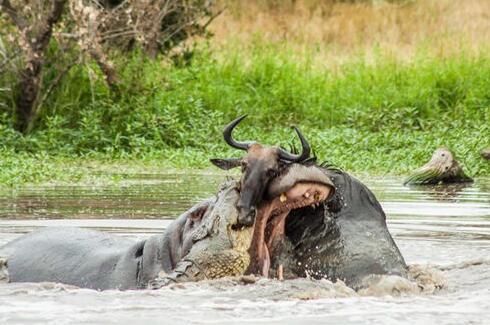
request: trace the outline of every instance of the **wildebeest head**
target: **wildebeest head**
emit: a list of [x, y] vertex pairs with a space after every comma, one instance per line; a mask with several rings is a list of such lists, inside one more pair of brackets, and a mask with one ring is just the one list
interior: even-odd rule
[[233, 129], [247, 116], [245, 115], [234, 120], [226, 126], [223, 133], [225, 141], [234, 148], [247, 151], [247, 152], [242, 158], [216, 159], [211, 159], [212, 163], [222, 169], [227, 170], [236, 167], [241, 166], [242, 170], [242, 176], [240, 182], [240, 199], [237, 207], [239, 211], [238, 225], [249, 226], [253, 225], [257, 209], [257, 205], [262, 198], [265, 190], [272, 179], [280, 174], [280, 173], [288, 164], [302, 162], [309, 158], [310, 152], [310, 145], [301, 133], [298, 128], [294, 127], [302, 146], [302, 152], [297, 155], [275, 146], [267, 146], [254, 142], [239, 142], [233, 139], [232, 134]]

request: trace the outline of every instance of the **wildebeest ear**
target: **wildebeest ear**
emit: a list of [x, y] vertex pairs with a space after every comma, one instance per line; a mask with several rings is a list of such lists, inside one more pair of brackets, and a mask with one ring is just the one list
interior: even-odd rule
[[301, 162], [302, 164], [307, 166], [311, 165], [316, 164], [317, 160], [317, 157], [315, 156], [311, 157], [310, 157], [306, 159], [302, 162]]
[[228, 170], [232, 168], [240, 166], [241, 162], [241, 158], [229, 158], [227, 159], [210, 159], [211, 163], [212, 163], [216, 166], [224, 170]]

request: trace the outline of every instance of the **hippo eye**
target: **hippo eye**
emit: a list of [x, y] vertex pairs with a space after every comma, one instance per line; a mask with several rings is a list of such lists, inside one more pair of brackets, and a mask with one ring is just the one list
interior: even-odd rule
[[190, 214], [188, 218], [189, 222], [189, 225], [193, 227], [194, 223], [201, 221], [204, 216], [205, 212], [207, 211], [207, 207], [202, 207], [197, 209]]

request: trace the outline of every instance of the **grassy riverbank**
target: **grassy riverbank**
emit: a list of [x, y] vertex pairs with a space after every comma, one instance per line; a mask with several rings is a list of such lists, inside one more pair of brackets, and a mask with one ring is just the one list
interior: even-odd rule
[[[490, 164], [477, 154], [483, 140], [479, 129], [467, 130], [447, 136], [450, 130], [436, 130], [432, 132], [386, 132], [376, 133], [359, 131], [351, 128], [345, 129], [333, 128], [325, 132], [311, 129], [306, 133], [311, 137], [316, 136], [311, 142], [315, 144], [316, 152], [320, 159], [326, 159], [347, 171], [357, 174], [384, 175], [405, 175], [428, 160], [434, 148], [443, 145], [453, 148], [468, 174], [474, 177], [488, 177], [490, 173]], [[156, 150], [143, 155], [133, 154], [120, 154], [116, 155], [97, 153], [82, 156], [54, 155], [44, 151], [35, 154], [15, 152], [10, 150], [0, 150], [0, 187], [16, 187], [31, 183], [69, 183], [102, 184], [123, 180], [125, 175], [137, 173], [165, 173], [188, 168], [216, 171], [207, 160], [211, 157], [237, 156], [241, 153], [229, 151], [222, 143], [215, 145], [210, 143], [208, 148], [193, 148]], [[286, 132], [277, 132], [287, 137]]]
[[[296, 40], [294, 34], [284, 41], [275, 39], [266, 33], [248, 33], [246, 39], [224, 35], [222, 22], [216, 21], [216, 37], [209, 44], [199, 43], [190, 60], [149, 60], [138, 54], [115, 58], [121, 81], [120, 96], [111, 95], [96, 66], [87, 63], [73, 68], [60, 85], [43, 103], [34, 129], [26, 136], [14, 131], [11, 111], [14, 103], [10, 89], [14, 85], [11, 76], [0, 74], [0, 185], [14, 186], [32, 182], [59, 181], [101, 181], [119, 178], [102, 174], [149, 170], [153, 172], [175, 168], [212, 168], [208, 162], [211, 157], [240, 155], [223, 144], [221, 128], [232, 119], [242, 114], [250, 114], [236, 132], [236, 137], [287, 146], [294, 138], [290, 125], [297, 124], [310, 141], [320, 160], [326, 160], [348, 171], [376, 174], [405, 174], [427, 161], [433, 150], [442, 145], [451, 148], [471, 176], [490, 176], [490, 164], [479, 156], [479, 150], [490, 146], [490, 56], [484, 34], [478, 34], [476, 28], [466, 35], [479, 35], [482, 39], [476, 43], [463, 40], [451, 43], [451, 51], [435, 50], [447, 38], [437, 38], [441, 43], [434, 47], [427, 38], [414, 40], [405, 56], [373, 39], [358, 46], [349, 43], [349, 52], [339, 54], [342, 42], [327, 44], [328, 39], [306, 45], [308, 40]], [[375, 15], [392, 10], [401, 10], [396, 17], [407, 17], [414, 20], [424, 12], [406, 7], [382, 8], [376, 11], [365, 5]], [[240, 22], [243, 16], [233, 18], [233, 10], [228, 18]], [[240, 30], [235, 23], [228, 33]], [[340, 9], [349, 11], [348, 5], [338, 5]], [[310, 30], [302, 34], [312, 36], [317, 35]], [[416, 28], [402, 23], [400, 28]], [[402, 50], [404, 45], [390, 42]], [[246, 26], [251, 21], [247, 20], [239, 26]]]
[[[3, 184], [18, 184], [50, 180], [77, 180], [100, 169], [111, 171], [142, 166], [153, 168], [205, 168], [209, 166], [208, 159], [212, 157], [238, 155], [224, 144], [221, 134], [222, 126], [240, 114], [251, 115], [236, 132], [236, 138], [256, 139], [265, 143], [287, 145], [295, 138], [289, 125], [298, 124], [312, 144], [318, 157], [331, 162], [349, 171], [379, 174], [404, 174], [424, 163], [437, 146], [447, 146], [455, 152], [471, 176], [489, 175], [489, 164], [478, 156], [479, 151], [489, 145], [490, 105], [490, 58], [485, 56], [470, 56], [460, 55], [442, 59], [422, 55], [408, 62], [381, 55], [367, 60], [360, 54], [347, 63], [333, 67], [323, 66], [312, 58], [315, 53], [296, 54], [283, 48], [262, 45], [255, 52], [244, 55], [237, 51], [218, 58], [203, 49], [189, 66], [177, 67], [161, 61], [135, 65], [127, 64], [124, 95], [118, 99], [111, 98], [101, 80], [90, 81], [83, 66], [72, 73], [57, 94], [51, 98], [35, 130], [25, 137], [14, 131], [6, 113], [0, 125], [1, 146], [0, 179]], [[120, 166], [112, 169], [106, 166]]]

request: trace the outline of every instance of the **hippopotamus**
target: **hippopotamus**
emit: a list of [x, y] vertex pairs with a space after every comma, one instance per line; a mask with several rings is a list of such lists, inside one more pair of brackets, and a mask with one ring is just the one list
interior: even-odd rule
[[[386, 217], [379, 203], [372, 192], [362, 183], [347, 173], [331, 168], [323, 168], [314, 164], [305, 165], [296, 163], [290, 165], [281, 175], [272, 180], [266, 190], [265, 199], [261, 202], [255, 218], [254, 235], [250, 250], [251, 262], [247, 272], [269, 277], [294, 278], [299, 277], [326, 278], [333, 281], [342, 280], [349, 286], [357, 289], [362, 287], [365, 279], [372, 275], [392, 275], [407, 276], [407, 266], [386, 225]], [[303, 197], [298, 199], [300, 191]]]
[[236, 204], [239, 196], [235, 182], [226, 182], [216, 196], [199, 203], [173, 221], [163, 233], [138, 241], [98, 231], [67, 227], [57, 227], [38, 230], [17, 239], [0, 248], [0, 259], [6, 260], [7, 268], [2, 274], [8, 274], [8, 282], [56, 282], [99, 290], [118, 289], [122, 290], [147, 288], [152, 281], [163, 278], [175, 281], [193, 280], [243, 274], [249, 263], [248, 249], [251, 243], [253, 228], [232, 228], [237, 219]]
[[[299, 276], [310, 276], [314, 278], [327, 278], [333, 280], [340, 279], [353, 288], [360, 288], [365, 278], [374, 274], [381, 275], [386, 274], [407, 277], [407, 266], [386, 225], [386, 216], [381, 206], [373, 193], [361, 182], [347, 173], [339, 170], [319, 167], [315, 165], [299, 168], [293, 165], [290, 172], [281, 178], [283, 182], [289, 183], [302, 181], [315, 170], [330, 178], [335, 188], [334, 194], [319, 205], [292, 210], [286, 218], [284, 233], [288, 243], [292, 258], [288, 259], [291, 272]], [[282, 188], [278, 187], [273, 189], [273, 193], [280, 192]]]

